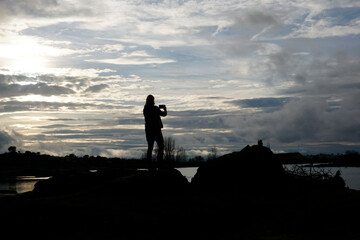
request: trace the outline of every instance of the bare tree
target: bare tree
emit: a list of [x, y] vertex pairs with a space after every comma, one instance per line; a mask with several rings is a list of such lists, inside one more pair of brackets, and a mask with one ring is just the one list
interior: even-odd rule
[[186, 161], [187, 156], [186, 153], [185, 149], [182, 147], [178, 147], [176, 150], [176, 155], [175, 160], [178, 162], [182, 162]]
[[171, 137], [165, 137], [164, 142], [164, 156], [165, 160], [172, 161], [175, 159], [175, 150], [176, 148], [175, 143], [175, 139], [174, 139]]
[[144, 151], [141, 155], [140, 159], [142, 160], [147, 158], [147, 151]]
[[208, 155], [208, 160], [213, 159], [215, 159], [217, 156], [217, 149], [216, 145], [213, 145], [210, 150], [209, 154]]

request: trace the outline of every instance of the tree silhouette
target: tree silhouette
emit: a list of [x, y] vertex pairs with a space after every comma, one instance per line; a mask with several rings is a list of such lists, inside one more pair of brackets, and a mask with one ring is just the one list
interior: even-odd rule
[[175, 143], [175, 139], [171, 137], [165, 137], [164, 142], [164, 156], [165, 160], [172, 161], [175, 159], [175, 151], [176, 147]]
[[213, 145], [210, 150], [209, 154], [208, 155], [208, 160], [213, 159], [215, 159], [217, 156], [217, 149], [216, 145]]
[[14, 146], [10, 146], [8, 149], [9, 152], [12, 153], [16, 153], [16, 149], [18, 149]]
[[185, 162], [187, 157], [186, 152], [186, 151], [183, 147], [179, 146], [181, 147], [177, 147], [176, 152], [175, 160], [178, 162]]

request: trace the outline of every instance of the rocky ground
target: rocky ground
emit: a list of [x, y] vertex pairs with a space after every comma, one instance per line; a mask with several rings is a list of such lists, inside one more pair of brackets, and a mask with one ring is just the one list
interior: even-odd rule
[[[140, 171], [133, 169], [124, 169], [120, 171], [103, 170], [96, 173], [82, 172], [60, 175], [37, 184], [33, 192], [0, 199], [1, 213], [1, 233], [14, 239], [30, 238], [35, 239], [359, 239], [360, 235], [357, 218], [360, 213], [360, 192], [345, 188], [338, 179], [312, 179], [286, 175], [271, 158], [271, 152], [261, 147], [250, 147], [243, 151], [221, 157], [200, 168], [194, 182], [190, 183], [176, 169], [165, 169], [154, 171]], [[257, 170], [262, 158], [274, 162], [265, 164], [266, 169], [272, 169], [269, 174], [264, 170]], [[251, 165], [256, 162], [256, 169]]]

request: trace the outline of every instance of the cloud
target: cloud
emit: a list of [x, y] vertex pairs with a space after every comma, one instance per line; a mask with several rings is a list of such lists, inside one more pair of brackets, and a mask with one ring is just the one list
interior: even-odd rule
[[[113, 151], [115, 152], [120, 151], [127, 152], [126, 157], [134, 158], [135, 157], [140, 157], [139, 150], [145, 147], [146, 142], [143, 129], [104, 128], [95, 129], [85, 125], [75, 125], [80, 130], [75, 130], [73, 126], [70, 124], [66, 126], [60, 126], [60, 129], [54, 130], [50, 130], [50, 128], [46, 128], [47, 131], [43, 132], [43, 134], [47, 140], [48, 144], [46, 145], [53, 145], [59, 142], [63, 147], [63, 149], [57, 149], [58, 153], [66, 154], [73, 153], [77, 155], [85, 155], [83, 154], [108, 156], [114, 157], [109, 153]], [[92, 150], [97, 149], [98, 153], [94, 154]]]
[[32, 94], [46, 96], [62, 95], [75, 93], [74, 92], [74, 91], [65, 87], [53, 85], [49, 85], [45, 83], [39, 82], [35, 84], [26, 84], [22, 85], [14, 83], [13, 84], [9, 84], [6, 80], [3, 75], [0, 75], [0, 94], [2, 98], [18, 96], [23, 96]]
[[98, 84], [100, 85], [95, 85], [87, 88], [85, 91], [85, 92], [90, 93], [96, 93], [100, 92], [105, 89], [109, 87], [107, 84]]
[[66, 109], [71, 110], [82, 110], [87, 109], [92, 110], [96, 109], [100, 110], [109, 109], [128, 109], [133, 107], [129, 106], [117, 106], [109, 104], [100, 104], [91, 102], [87, 103], [62, 102], [57, 102], [37, 101], [4, 101], [0, 103], [0, 112], [6, 113], [22, 111], [47, 111], [62, 110]]
[[258, 10], [251, 10], [249, 11], [248, 11], [243, 15], [238, 16], [236, 19], [236, 25], [248, 25], [263, 26], [274, 25], [278, 24], [278, 21], [274, 15], [265, 10], [262, 11]]
[[67, 17], [76, 15], [81, 16], [92, 15], [93, 11], [92, 11], [90, 6], [85, 4], [80, 1], [76, 2], [73, 1], [70, 3], [66, 1], [48, 0], [2, 0], [0, 3], [0, 8], [5, 9], [4, 11], [8, 17], [15, 16], [33, 17], [40, 18], [50, 18]]
[[104, 44], [106, 45], [102, 46], [103, 51], [107, 53], [114, 53], [119, 52], [123, 50], [124, 50], [124, 46], [120, 44]]
[[56, 5], [56, 1], [41, 0], [36, 2], [28, 0], [23, 1], [11, 0], [4, 0], [0, 2], [0, 7], [5, 15], [2, 16], [4, 16], [24, 14], [35, 15], [44, 15], [44, 11], [48, 10], [49, 7], [55, 7]]
[[128, 53], [123, 53], [122, 56], [123, 57], [111, 59], [88, 59], [84, 61], [88, 62], [92, 62], [105, 63], [119, 65], [135, 65], [156, 64], [161, 64], [172, 63], [176, 62], [175, 60], [155, 57], [150, 56], [149, 54], [144, 51], [136, 51]]
[[6, 146], [7, 146], [13, 142], [14, 142], [15, 139], [9, 135], [6, 131], [0, 131], [0, 146], [2, 146], [2, 150], [1, 148], [2, 152]]
[[[222, 112], [218, 110], [206, 109], [199, 109], [195, 110], [177, 111], [171, 111], [171, 115], [177, 117], [195, 117], [193, 118], [200, 117], [204, 117], [213, 116], [221, 113]], [[215, 98], [216, 100], [220, 98]], [[209, 98], [204, 98], [207, 99]], [[211, 99], [213, 99], [212, 97]], [[221, 97], [220, 99], [222, 99]]]
[[[358, 67], [360, 63], [359, 59], [353, 57], [349, 54], [345, 52], [339, 52], [323, 59], [311, 58], [298, 65], [299, 59], [289, 57], [290, 55], [285, 53], [286, 57], [279, 61], [275, 60], [273, 71], [280, 80], [287, 81], [294, 81], [296, 84], [290, 86], [285, 89], [280, 90], [279, 93], [284, 94], [298, 94], [310, 96], [324, 95], [327, 96], [338, 96], [340, 97], [347, 96], [355, 91], [359, 91], [360, 86], [357, 78], [360, 74], [360, 70]], [[279, 56], [271, 59], [283, 58]]]
[[345, 26], [331, 26], [331, 24], [325, 20], [320, 20], [310, 27], [304, 27], [295, 34], [291, 36], [293, 37], [302, 38], [320, 38], [335, 37], [339, 37], [351, 35], [359, 35], [360, 33], [360, 18], [351, 22], [349, 25]]
[[239, 139], [262, 139], [266, 142], [269, 142], [274, 148], [285, 149], [287, 145], [292, 145], [294, 149], [307, 143], [317, 142], [319, 146], [330, 143], [339, 145], [347, 143], [359, 142], [360, 136], [360, 122], [354, 120], [355, 115], [359, 116], [360, 112], [358, 109], [348, 108], [345, 106], [329, 111], [329, 103], [324, 99], [312, 97], [296, 99], [285, 104], [282, 108], [272, 112], [261, 112], [242, 114], [235, 116], [231, 116], [224, 118], [226, 124], [230, 125], [233, 130], [234, 135]]
[[105, 63], [117, 65], [137, 65], [156, 64], [162, 64], [171, 63], [175, 62], [175, 60], [159, 58], [119, 58], [115, 59], [97, 59], [99, 60], [91, 59], [85, 61], [90, 62], [92, 62]]
[[216, 131], [221, 131], [224, 129], [228, 128], [228, 125], [224, 122], [222, 117], [214, 116], [212, 117], [189, 117], [187, 118], [183, 117], [168, 119], [164, 124], [168, 127], [179, 128], [183, 128], [182, 132], [186, 132], [190, 130], [190, 132], [198, 131], [209, 131], [209, 129], [212, 129]]
[[[143, 127], [144, 123], [144, 119], [142, 118], [118, 118], [115, 122], [116, 125], [142, 125]], [[114, 125], [113, 121], [112, 123], [111, 121], [111, 125]]]
[[292, 100], [294, 98], [285, 97], [281, 97], [283, 98], [260, 98], [248, 99], [244, 99], [229, 101], [228, 103], [245, 108], [279, 108], [283, 106], [288, 102]]
[[322, 6], [322, 9], [315, 10], [313, 13], [308, 15], [308, 16], [296, 31], [292, 32], [288, 37], [293, 38], [319, 38], [340, 37], [347, 36], [356, 35], [360, 34], [359, 28], [360, 22], [359, 14], [360, 12], [360, 4], [353, 2], [354, 3], [349, 3], [339, 6]]
[[[100, 1], [5, 0], [0, 2], [0, 56], [0, 116], [6, 129], [12, 129], [25, 134], [26, 145], [54, 153], [72, 153], [123, 154], [127, 151], [136, 153], [146, 147], [143, 129], [142, 105], [147, 94], [153, 93], [169, 106], [169, 116], [164, 119], [164, 134], [176, 136], [177, 140], [193, 152], [206, 152], [208, 146], [214, 144], [221, 145], [224, 152], [238, 149], [261, 138], [282, 150], [287, 146], [312, 145], [316, 143], [332, 143], [337, 146], [359, 141], [358, 122], [360, 100], [358, 42], [355, 34], [359, 35], [359, 1], [237, 1]], [[8, 132], [10, 137], [16, 136]]]

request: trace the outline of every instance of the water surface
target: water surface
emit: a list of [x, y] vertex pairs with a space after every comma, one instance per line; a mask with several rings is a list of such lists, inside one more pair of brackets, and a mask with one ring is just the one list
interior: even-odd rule
[[33, 190], [35, 185], [38, 181], [49, 179], [51, 177], [46, 177], [26, 176], [18, 176], [16, 177], [10, 178], [0, 179], [0, 195], [18, 194], [28, 192]]
[[[23, 193], [28, 192], [33, 190], [36, 183], [42, 180], [49, 179], [50, 177], [23, 176], [22, 176], [16, 176], [18, 177], [4, 179], [0, 179], [0, 196]], [[323, 169], [330, 170], [333, 174], [340, 169], [341, 177], [345, 180], [346, 186], [352, 189], [360, 190], [360, 168], [356, 167], [328, 167]], [[177, 168], [183, 176], [185, 176], [190, 183], [193, 178], [197, 171], [198, 167], [187, 167], [183, 168]]]

